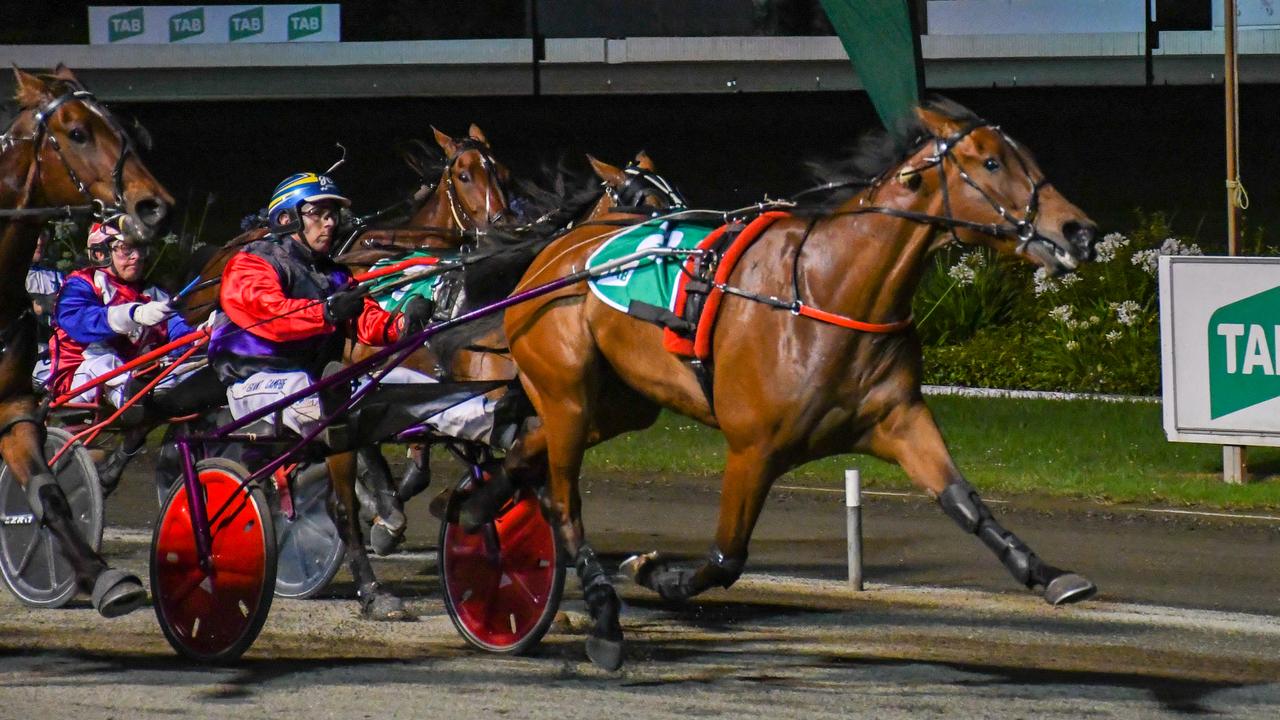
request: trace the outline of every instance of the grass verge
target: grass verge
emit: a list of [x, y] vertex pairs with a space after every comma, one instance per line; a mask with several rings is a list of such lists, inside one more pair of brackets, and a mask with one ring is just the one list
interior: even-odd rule
[[[1253, 482], [1240, 487], [1222, 483], [1220, 446], [1168, 442], [1163, 434], [1160, 405], [1095, 402], [934, 397], [928, 400], [961, 471], [986, 494], [1035, 494], [1084, 498], [1104, 502], [1202, 506], [1229, 509], [1280, 509], [1280, 448], [1251, 448], [1248, 458]], [[651, 429], [618, 437], [588, 452], [584, 472], [631, 472], [718, 476], [724, 464], [724, 442], [718, 432], [677, 415], [665, 412]], [[782, 479], [832, 487], [842, 487], [842, 468], [860, 467], [865, 488], [899, 490], [913, 488], [899, 467], [864, 456], [846, 455], [813, 462], [794, 470]]]

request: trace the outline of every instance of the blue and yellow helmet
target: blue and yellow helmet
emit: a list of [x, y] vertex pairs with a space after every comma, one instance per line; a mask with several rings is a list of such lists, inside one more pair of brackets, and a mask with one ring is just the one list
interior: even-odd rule
[[[283, 180], [275, 189], [267, 207], [267, 219], [272, 230], [295, 231], [299, 226], [298, 207], [304, 203], [327, 200], [335, 202], [344, 207], [349, 207], [351, 203], [349, 199], [342, 195], [336, 183], [329, 176], [313, 173], [297, 173]], [[286, 211], [291, 211], [286, 219], [281, 217]]]

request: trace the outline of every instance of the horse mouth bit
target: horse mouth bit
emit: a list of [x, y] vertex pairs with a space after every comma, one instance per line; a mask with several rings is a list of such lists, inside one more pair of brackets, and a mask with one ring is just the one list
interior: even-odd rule
[[[1068, 273], [1078, 269], [1081, 260], [1072, 252], [1053, 239], [1040, 234], [1032, 228], [1031, 236], [1020, 241], [1016, 251], [1019, 255], [1024, 255], [1032, 259], [1055, 275]], [[1022, 231], [1020, 227], [1018, 236], [1022, 238]]]

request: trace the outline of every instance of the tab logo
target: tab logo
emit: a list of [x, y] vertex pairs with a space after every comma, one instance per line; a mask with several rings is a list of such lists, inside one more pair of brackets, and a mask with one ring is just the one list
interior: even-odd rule
[[1280, 321], [1280, 286], [1221, 307], [1211, 315], [1208, 327], [1210, 408], [1212, 420], [1280, 396]]
[[291, 41], [303, 37], [319, 33], [323, 27], [322, 6], [314, 6], [289, 15], [287, 19], [287, 39]]
[[170, 16], [169, 21], [169, 42], [176, 42], [205, 33], [204, 10], [202, 6]]
[[258, 6], [229, 16], [229, 38], [232, 42], [256, 35], [261, 34], [264, 28], [264, 10], [262, 6]]
[[143, 12], [143, 8], [139, 7], [113, 15], [108, 17], [108, 42], [115, 42], [143, 34], [145, 27]]

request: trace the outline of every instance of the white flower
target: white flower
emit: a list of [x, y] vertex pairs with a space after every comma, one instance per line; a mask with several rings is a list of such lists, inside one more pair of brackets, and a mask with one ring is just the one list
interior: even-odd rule
[[163, 237], [163, 242], [167, 245], [173, 245], [178, 244], [179, 238], [176, 234], [169, 233]]
[[1081, 276], [1072, 272], [1057, 279], [1062, 287], [1068, 287], [1077, 283], [1081, 280]]
[[1158, 267], [1159, 250], [1152, 249], [1136, 251], [1131, 258], [1132, 264], [1145, 270], [1148, 274], [1155, 275]]
[[1118, 250], [1129, 245], [1129, 239], [1119, 233], [1114, 232], [1108, 234], [1096, 245], [1097, 259], [1098, 262], [1109, 262], [1114, 259]]
[[1138, 303], [1132, 300], [1128, 300], [1121, 302], [1111, 302], [1110, 307], [1116, 312], [1117, 320], [1121, 325], [1128, 326], [1132, 326], [1138, 322], [1141, 309]]
[[1123, 334], [1118, 330], [1114, 330], [1107, 332], [1104, 336], [1108, 343], [1113, 344], [1122, 338]]
[[1066, 349], [1070, 351], [1076, 351], [1079, 347], [1079, 343], [1074, 340], [1070, 340], [1065, 343]]
[[1088, 320], [1088, 325], [1097, 325], [1101, 323], [1101, 318], [1096, 315], [1091, 315]]
[[948, 276], [954, 280], [961, 287], [972, 285], [976, 278], [976, 271], [972, 266], [967, 264], [963, 260], [948, 269]]
[[1060, 287], [1057, 281], [1050, 277], [1045, 268], [1039, 267], [1033, 272], [1034, 293], [1038, 297], [1048, 292], [1056, 292]]
[[1065, 324], [1069, 323], [1071, 321], [1073, 309], [1068, 305], [1061, 305], [1054, 308], [1049, 312], [1049, 316], [1054, 319]]

